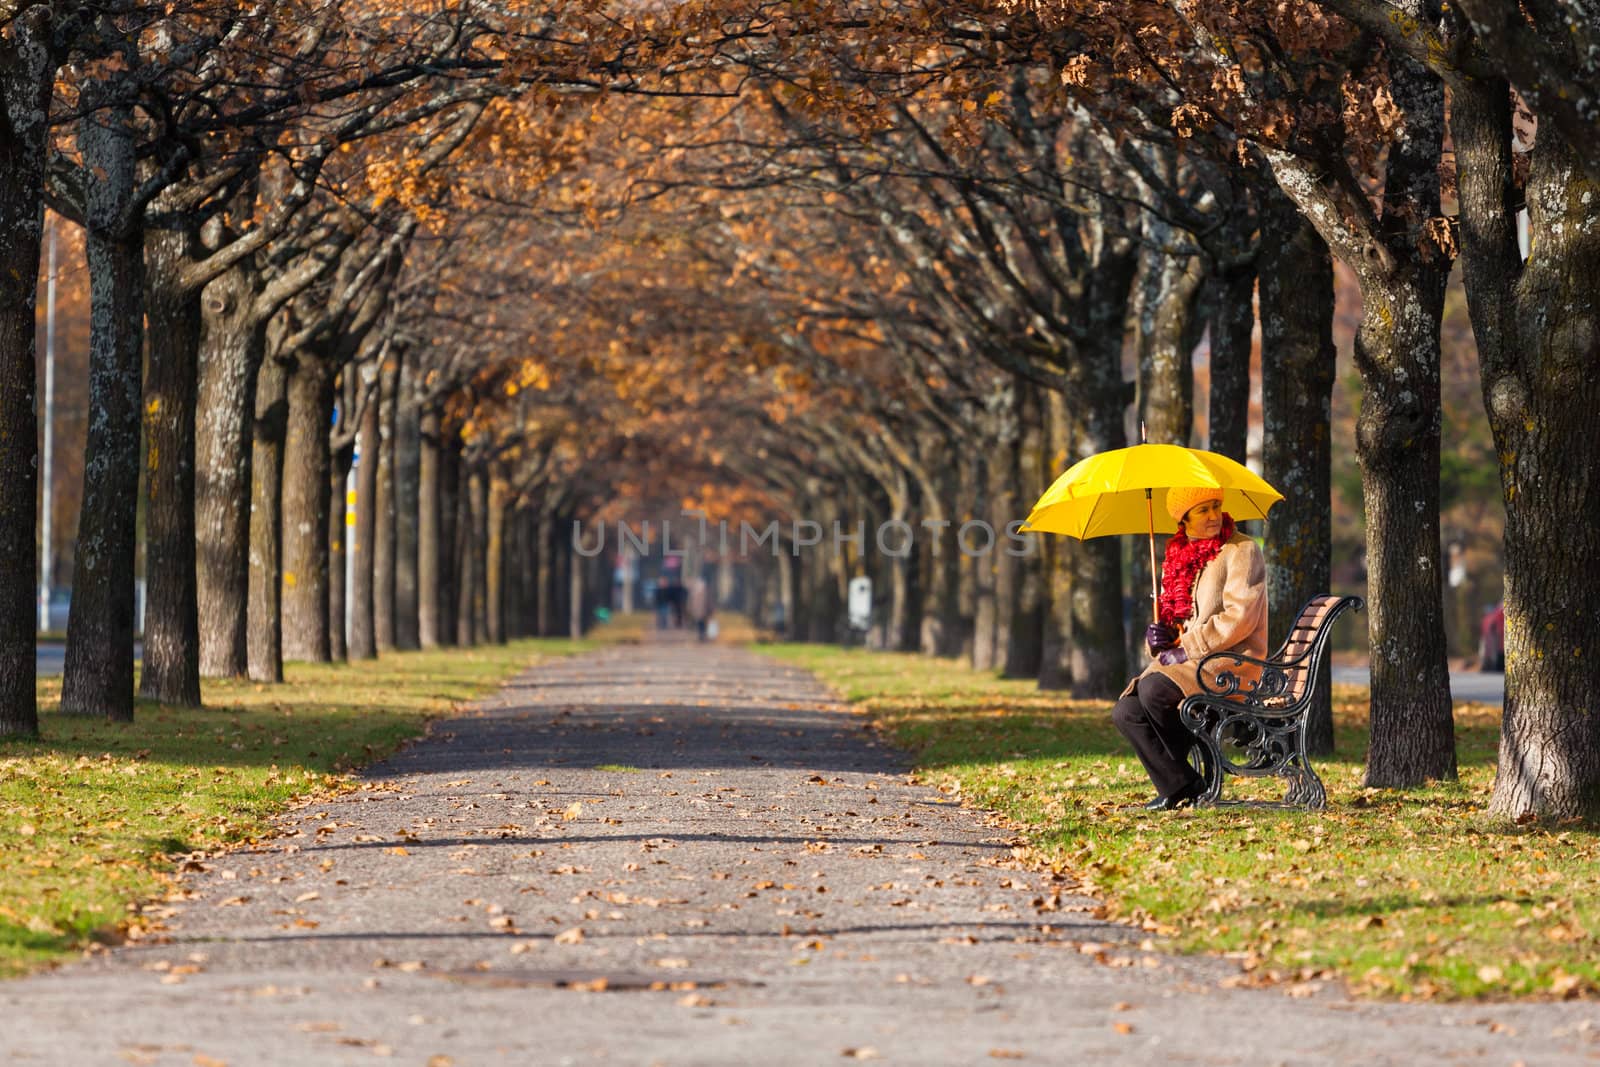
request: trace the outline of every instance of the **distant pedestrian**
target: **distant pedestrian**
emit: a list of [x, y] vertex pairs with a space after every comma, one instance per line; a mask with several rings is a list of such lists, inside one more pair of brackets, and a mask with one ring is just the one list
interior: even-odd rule
[[714, 607], [708, 584], [703, 577], [695, 577], [690, 583], [687, 593], [687, 612], [695, 627], [698, 640], [705, 641], [708, 635], [708, 625], [714, 612]]
[[656, 628], [663, 630], [668, 628], [671, 620], [672, 608], [670, 583], [667, 577], [661, 576], [657, 581], [654, 590], [654, 605], [656, 616]]

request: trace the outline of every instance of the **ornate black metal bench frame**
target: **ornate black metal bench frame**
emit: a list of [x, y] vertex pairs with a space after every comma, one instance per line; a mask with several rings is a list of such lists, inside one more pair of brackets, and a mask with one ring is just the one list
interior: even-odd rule
[[1282, 776], [1289, 782], [1284, 804], [1321, 811], [1327, 802], [1323, 783], [1310, 764], [1306, 748], [1308, 713], [1333, 622], [1347, 609], [1364, 609], [1363, 599], [1322, 594], [1308, 600], [1283, 645], [1265, 661], [1226, 650], [1208, 655], [1199, 662], [1201, 693], [1185, 698], [1179, 709], [1180, 718], [1199, 741], [1190, 754], [1207, 785], [1197, 804], [1218, 804], [1224, 777], [1228, 774], [1253, 777]]

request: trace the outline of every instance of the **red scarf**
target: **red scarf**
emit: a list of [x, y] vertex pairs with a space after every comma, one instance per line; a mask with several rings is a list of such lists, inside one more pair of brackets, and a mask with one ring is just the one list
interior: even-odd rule
[[1167, 545], [1162, 568], [1161, 591], [1158, 600], [1159, 621], [1177, 630], [1194, 612], [1193, 592], [1199, 575], [1206, 565], [1218, 555], [1222, 547], [1235, 534], [1235, 525], [1231, 516], [1224, 512], [1222, 529], [1215, 538], [1190, 540], [1182, 523]]

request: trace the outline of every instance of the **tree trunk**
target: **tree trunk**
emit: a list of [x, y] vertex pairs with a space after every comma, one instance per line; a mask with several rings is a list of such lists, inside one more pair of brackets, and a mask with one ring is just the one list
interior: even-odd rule
[[257, 682], [279, 683], [283, 681], [283, 476], [289, 409], [287, 392], [290, 370], [283, 361], [271, 357], [262, 362], [257, 377], [251, 438], [251, 505], [249, 510], [248, 635], [248, 677]]
[[285, 659], [324, 662], [331, 661], [329, 605], [330, 575], [330, 494], [332, 483], [332, 458], [329, 451], [329, 429], [333, 416], [335, 370], [328, 361], [303, 352], [289, 375], [286, 398], [288, 405], [282, 468], [282, 652]]
[[[1067, 545], [1070, 572], [1071, 634], [1070, 670], [1073, 696], [1080, 698], [1113, 698], [1123, 689], [1129, 676], [1123, 621], [1121, 547], [1117, 538], [1103, 537]], [[1120, 375], [1119, 337], [1103, 339], [1102, 351], [1083, 354], [1073, 370], [1073, 397], [1068, 406], [1070, 438], [1075, 446], [1074, 460], [1127, 445], [1122, 416], [1125, 393]]]
[[[969, 662], [975, 671], [988, 671], [996, 665], [996, 557], [991, 554], [967, 554], [967, 561], [972, 573], [973, 607], [973, 640]], [[996, 442], [987, 450], [990, 454], [979, 458], [975, 484], [972, 516], [976, 519], [988, 520], [993, 514], [993, 488], [996, 480], [991, 469], [1000, 462], [999, 446]]]
[[253, 447], [252, 438], [257, 381], [265, 351], [265, 328], [255, 313], [252, 273], [236, 267], [209, 283], [201, 294], [202, 320], [198, 372], [195, 451], [195, 524], [200, 673], [205, 678], [245, 677], [249, 672], [248, 638]]
[[141, 696], [164, 703], [195, 707], [201, 704], [196, 562], [195, 490], [195, 426], [200, 327], [200, 294], [182, 284], [177, 275], [188, 259], [189, 234], [156, 229], [145, 236], [146, 312], [150, 325], [146, 379], [144, 384], [146, 585]]
[[[1138, 419], [1149, 443], [1189, 446], [1194, 417], [1192, 355], [1187, 343], [1193, 330], [1193, 315], [1201, 278], [1197, 259], [1172, 256], [1168, 251], [1178, 241], [1174, 226], [1153, 218], [1145, 223], [1148, 250], [1141, 273], [1138, 349]], [[1127, 544], [1126, 591], [1131, 608], [1124, 636], [1126, 661], [1137, 668], [1150, 661], [1143, 634], [1154, 613], [1149, 598], [1152, 582], [1149, 538], [1138, 538], [1138, 544]]]
[[568, 636], [573, 639], [581, 638], [584, 633], [585, 611], [585, 582], [584, 578], [585, 566], [588, 562], [577, 555], [570, 547], [570, 541], [568, 547], [563, 549], [568, 575]]
[[571, 548], [571, 522], [567, 516], [557, 515], [554, 521], [556, 539], [553, 548], [553, 557], [555, 580], [555, 603], [557, 628], [551, 636], [570, 636], [572, 616], [573, 573], [575, 556]]
[[474, 473], [458, 460], [457, 465], [456, 519], [454, 525], [453, 554], [456, 579], [454, 604], [455, 640], [460, 647], [470, 647], [477, 644], [479, 636], [475, 626], [474, 595], [477, 585], [475, 546], [477, 526], [474, 515]]
[[507, 641], [507, 623], [506, 598], [508, 582], [506, 572], [507, 503], [509, 495], [509, 486], [503, 475], [497, 471], [489, 479], [487, 503], [487, 537], [485, 563], [487, 614], [485, 635], [488, 643], [503, 644]]
[[[334, 449], [330, 441], [330, 467], [327, 486], [327, 608], [329, 655], [333, 662], [344, 662], [349, 658], [350, 586], [349, 536], [353, 529], [353, 515], [349, 509], [350, 477], [353, 468], [354, 441]], [[346, 373], [353, 373], [355, 368], [348, 368]], [[346, 401], [351, 398], [347, 390]]]
[[443, 599], [445, 595], [443, 563], [444, 529], [444, 471], [445, 455], [440, 439], [440, 421], [437, 412], [429, 411], [421, 415], [419, 426], [417, 576], [419, 647], [429, 650], [447, 642], [445, 638]]
[[[899, 526], [888, 528], [883, 541], [898, 554], [904, 546], [905, 554], [890, 556], [887, 561], [890, 574], [889, 591], [889, 609], [885, 630], [884, 647], [891, 651], [914, 651], [913, 634], [910, 624], [911, 571], [916, 557], [910, 545], [902, 546], [900, 542], [904, 534]], [[904, 472], [896, 472], [895, 484], [889, 496], [890, 503], [889, 522], [909, 524], [911, 516], [908, 500], [910, 490]]]
[[[421, 648], [420, 606], [421, 568], [420, 526], [422, 511], [421, 430], [416, 406], [409, 401], [411, 368], [402, 364], [399, 394], [395, 408], [395, 445], [393, 455], [395, 644], [398, 649], [407, 650]], [[436, 534], [436, 485], [434, 481], [432, 502]]]
[[351, 585], [351, 620], [348, 654], [351, 659], [371, 659], [377, 656], [377, 640], [375, 615], [376, 585], [376, 561], [375, 557], [379, 470], [382, 447], [380, 432], [382, 393], [370, 399], [363, 410], [358, 432], [359, 463], [356, 468], [355, 525], [346, 528], [352, 535], [348, 550], [352, 555], [354, 575]]
[[1208, 428], [1208, 449], [1243, 463], [1247, 457], [1252, 337], [1255, 320], [1254, 300], [1257, 275], [1255, 262], [1223, 265], [1207, 280], [1212, 290], [1211, 296]]
[[397, 550], [394, 473], [395, 467], [399, 366], [389, 359], [380, 372], [378, 401], [379, 427], [376, 437], [378, 444], [372, 548], [373, 572], [373, 615], [375, 647], [379, 653], [395, 650], [398, 638], [396, 607], [397, 578], [396, 555]]
[[993, 577], [993, 646], [991, 668], [1004, 672], [1011, 649], [1012, 627], [1017, 606], [1020, 576], [1017, 559], [1002, 550], [1004, 526], [1015, 512], [1018, 496], [1016, 482], [1018, 438], [1016, 426], [1008, 426], [1006, 442], [1000, 447], [989, 467], [991, 482], [988, 511], [984, 517], [995, 535], [979, 534], [973, 546], [981, 552], [984, 542], [993, 540], [985, 555], [990, 564]]
[[[960, 515], [960, 477], [957, 465], [941, 461], [932, 468], [935, 490], [924, 504], [924, 520], [940, 525], [930, 525], [918, 531], [920, 537], [927, 537], [925, 596], [921, 630], [921, 651], [926, 655], [958, 657], [965, 641], [960, 605], [961, 555], [956, 540], [958, 522], [951, 519], [951, 515]], [[941, 439], [936, 447], [947, 447], [947, 443]]]
[[86, 165], [105, 177], [89, 184], [87, 246], [91, 299], [89, 418], [83, 491], [61, 701], [62, 713], [105, 716], [118, 721], [132, 721], [134, 706], [135, 559], [139, 480], [143, 291], [143, 235], [128, 216], [134, 189], [134, 143], [131, 108], [118, 105], [84, 119], [79, 139]]
[[[1389, 57], [1391, 97], [1404, 117], [1403, 129], [1388, 149], [1381, 216], [1369, 224], [1349, 218], [1330, 202], [1320, 164], [1266, 149], [1279, 184], [1357, 275], [1362, 294], [1362, 317], [1355, 341], [1355, 361], [1365, 386], [1356, 427], [1356, 449], [1362, 468], [1368, 575], [1368, 626], [1371, 654], [1371, 721], [1366, 783], [1373, 787], [1405, 787], [1457, 775], [1443, 616], [1439, 532], [1440, 391], [1439, 335], [1449, 257], [1420, 222], [1441, 217], [1438, 163], [1443, 143], [1444, 93], [1439, 78], [1397, 51]], [[1416, 18], [1430, 18], [1425, 0], [1404, 0], [1396, 5]]]
[[1038, 549], [1039, 535], [1026, 535], [1028, 548], [1027, 555], [1014, 555], [1021, 549], [1008, 533], [1007, 524], [1026, 518], [1029, 506], [1043, 491], [1043, 416], [1038, 395], [1032, 386], [1018, 386], [1022, 391], [1019, 411], [1020, 435], [1015, 455], [1013, 506], [1006, 515], [1004, 524], [997, 526], [995, 551], [1012, 562], [1013, 597], [1003, 671], [1006, 677], [1024, 678], [1037, 677], [1042, 666], [1045, 596], [1042, 556]]
[[[1043, 564], [1046, 604], [1043, 625], [1039, 687], [1044, 690], [1063, 690], [1071, 687], [1071, 630], [1073, 609], [1071, 595], [1071, 556], [1065, 539], [1057, 536], [1041, 537], [1044, 555]], [[1050, 481], [1064, 472], [1073, 453], [1066, 399], [1060, 392], [1049, 392], [1044, 397], [1044, 417], [1047, 430], [1046, 450], [1049, 458], [1045, 471]]]
[[36, 376], [36, 299], [42, 235], [42, 194], [49, 132], [48, 117], [57, 59], [47, 44], [53, 31], [48, 8], [36, 6], [15, 17], [0, 41], [0, 119], [7, 135], [0, 139], [0, 427], [5, 431], [0, 446], [0, 540], [0, 676], [0, 737], [37, 735], [35, 588], [37, 562], [38, 426], [34, 408]]
[[1514, 822], [1532, 818], [1600, 820], [1600, 657], [1594, 653], [1594, 605], [1600, 601], [1600, 525], [1593, 520], [1595, 500], [1600, 499], [1600, 438], [1592, 429], [1600, 406], [1600, 376], [1594, 372], [1600, 325], [1592, 294], [1600, 274], [1600, 222], [1593, 205], [1600, 192], [1582, 174], [1570, 144], [1541, 127], [1531, 158], [1526, 194], [1531, 256], [1522, 263], [1514, 221], [1518, 199], [1512, 176], [1510, 91], [1502, 80], [1459, 82], [1453, 95], [1452, 134], [1458, 152], [1465, 283], [1479, 351], [1483, 398], [1498, 452], [1505, 507], [1505, 701], [1491, 814]]
[[472, 520], [468, 542], [472, 555], [471, 605], [475, 643], [484, 643], [490, 640], [488, 618], [488, 577], [487, 564], [489, 533], [489, 475], [481, 465], [472, 475], [469, 485], [471, 495], [470, 508]]
[[462, 493], [461, 444], [458, 433], [450, 432], [441, 440], [439, 454], [439, 536], [437, 565], [439, 574], [437, 607], [438, 617], [437, 641], [441, 646], [458, 644], [458, 591], [462, 576], [460, 569], [458, 547], [459, 510]]
[[553, 557], [555, 532], [553, 518], [541, 505], [537, 520], [535, 541], [538, 549], [537, 572], [536, 634], [541, 637], [556, 636], [555, 590], [556, 570]]
[[[1272, 190], [1264, 190], [1261, 200], [1262, 226], [1261, 279], [1263, 451], [1263, 475], [1286, 497], [1268, 513], [1265, 542], [1270, 641], [1286, 637], [1304, 603], [1314, 595], [1331, 591], [1331, 398], [1336, 372], [1333, 337], [1334, 285], [1332, 261], [1327, 245], [1287, 198]], [[1330, 664], [1324, 659], [1307, 728], [1307, 747], [1313, 754], [1328, 755], [1334, 751]]]
[[1439, 373], [1439, 325], [1442, 313], [1445, 275], [1443, 269], [1420, 269], [1415, 275], [1363, 294], [1366, 311], [1355, 343], [1365, 385], [1356, 431], [1365, 506], [1371, 660], [1371, 733], [1366, 783], [1373, 787], [1400, 787], [1456, 777], [1453, 721], [1443, 623], [1438, 513], [1440, 440]]

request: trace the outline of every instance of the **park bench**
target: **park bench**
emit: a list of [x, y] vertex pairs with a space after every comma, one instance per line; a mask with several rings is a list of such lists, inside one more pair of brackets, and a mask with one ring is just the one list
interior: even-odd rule
[[1312, 597], [1302, 609], [1282, 646], [1265, 661], [1230, 651], [1214, 652], [1198, 663], [1202, 692], [1184, 699], [1179, 709], [1180, 719], [1198, 739], [1189, 756], [1206, 783], [1197, 804], [1218, 804], [1225, 775], [1256, 777], [1281, 776], [1289, 782], [1283, 805], [1321, 811], [1327, 801], [1324, 786], [1310, 763], [1306, 748], [1307, 722], [1332, 624], [1347, 608], [1363, 609], [1363, 599], [1322, 594]]

